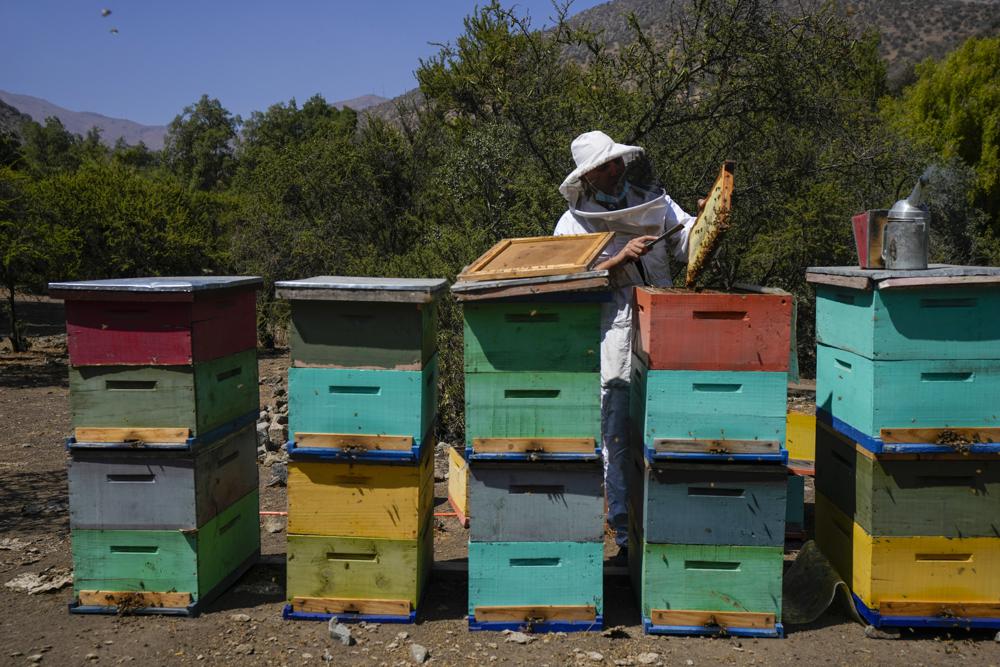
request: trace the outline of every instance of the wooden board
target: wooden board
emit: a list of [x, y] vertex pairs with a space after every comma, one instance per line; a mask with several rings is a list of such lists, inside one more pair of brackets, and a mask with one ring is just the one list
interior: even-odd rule
[[293, 432], [293, 438], [299, 447], [309, 448], [352, 449], [371, 451], [411, 451], [415, 439], [411, 436], [402, 436], [351, 434], [325, 433], [311, 433]]
[[731, 294], [716, 292], [694, 292], [678, 289], [639, 287], [635, 291], [635, 353], [644, 360], [648, 368], [658, 370], [771, 371], [788, 371], [793, 300], [790, 294]]
[[919, 617], [965, 618], [988, 618], [1000, 620], [1000, 603], [948, 603], [904, 600], [882, 600], [879, 605], [879, 611], [881, 615]]
[[75, 591], [89, 590], [190, 592], [195, 600], [209, 592], [260, 549], [260, 537], [258, 492], [255, 490], [218, 514], [198, 529], [189, 531], [169, 530], [71, 530]]
[[497, 622], [526, 623], [549, 621], [595, 621], [597, 613], [595, 606], [585, 605], [540, 605], [536, 606], [477, 606], [474, 611], [475, 620], [481, 622]]
[[427, 433], [436, 413], [437, 382], [437, 355], [422, 370], [416, 371], [316, 368], [289, 368], [289, 433], [381, 435], [404, 436], [418, 439]]
[[256, 297], [254, 288], [196, 294], [192, 302], [143, 301], [138, 295], [135, 301], [99, 301], [66, 299], [67, 341], [70, 362], [72, 366], [183, 365], [205, 361], [256, 348]]
[[[70, 401], [74, 428], [160, 428], [187, 429], [196, 437], [259, 408], [257, 352], [253, 349], [189, 366], [99, 366], [70, 368]], [[143, 441], [155, 434], [136, 433]]]
[[469, 506], [469, 466], [463, 455], [454, 447], [448, 447], [449, 468], [448, 473], [448, 499], [454, 510], [459, 516], [459, 520], [463, 523], [464, 527], [469, 527], [469, 517], [471, 516]]
[[474, 542], [517, 542], [540, 541], [603, 542], [604, 528], [604, 492], [602, 467], [596, 462], [579, 464], [551, 463], [541, 466], [531, 462], [511, 463], [494, 463], [472, 462], [469, 490], [471, 510], [476, 519], [472, 522], [469, 537]]
[[473, 438], [472, 449], [474, 453], [522, 453], [526, 454], [535, 453], [560, 454], [592, 454], [595, 450], [595, 438]]
[[789, 455], [789, 459], [798, 463], [815, 462], [816, 454], [816, 418], [814, 414], [808, 414], [793, 411], [789, 411], [786, 418], [786, 445]]
[[870, 535], [883, 536], [996, 537], [1000, 534], [1000, 458], [982, 459], [968, 456], [963, 460], [901, 460], [867, 456], [864, 449], [822, 422], [818, 428], [816, 489], [846, 515], [854, 520]]
[[703, 627], [724, 629], [735, 628], [773, 629], [776, 622], [775, 614], [766, 613], [730, 612], [717, 611], [713, 612], [667, 609], [651, 609], [650, 618], [652, 625], [690, 627]]
[[77, 597], [81, 606], [103, 606], [118, 607], [123, 609], [144, 608], [186, 608], [193, 602], [191, 593], [175, 592], [117, 591], [81, 590]]
[[254, 425], [249, 425], [193, 455], [187, 451], [81, 449], [71, 452], [68, 469], [71, 529], [143, 530], [194, 529], [203, 525], [222, 510], [257, 488], [258, 480], [256, 460], [257, 439]]
[[420, 370], [436, 353], [437, 315], [436, 302], [425, 304], [382, 302], [292, 300], [289, 327], [289, 343], [292, 366], [307, 367], [363, 368], [406, 370]]
[[991, 429], [1000, 427], [1000, 414], [996, 409], [996, 396], [1000, 396], [1000, 359], [965, 359], [874, 361], [847, 351], [819, 344], [817, 348], [817, 372], [816, 395], [817, 407], [868, 436], [879, 438], [883, 429], [941, 428]]
[[409, 600], [368, 599], [348, 598], [315, 598], [298, 596], [291, 599], [290, 603], [293, 611], [303, 613], [380, 615], [407, 616], [411, 611], [412, 606]]
[[[580, 446], [579, 440], [587, 438], [598, 439], [600, 431], [600, 373], [521, 372], [517, 373], [475, 373], [467, 375], [465, 383], [466, 427], [466, 446], [473, 446], [476, 439], [493, 438], [517, 440], [562, 438], [577, 439], [575, 446]], [[526, 447], [537, 448], [536, 443], [524, 443]]]
[[[646, 446], [652, 448], [655, 441], [662, 440], [664, 445], [684, 451], [684, 447], [712, 446], [712, 442], [700, 443], [690, 441], [720, 441], [716, 448], [737, 453], [740, 447], [773, 451], [776, 442], [779, 450], [785, 439], [787, 376], [785, 372], [647, 370], [638, 357], [633, 357], [631, 387], [632, 421]], [[737, 441], [760, 441], [741, 444]]]
[[500, 241], [457, 276], [460, 281], [477, 281], [579, 273], [588, 270], [601, 251], [614, 238], [612, 231], [593, 234], [516, 238]]
[[289, 601], [297, 598], [406, 600], [415, 608], [430, 571], [433, 558], [433, 530], [429, 521], [422, 529], [420, 539], [398, 540], [289, 534], [287, 544], [287, 594]]
[[689, 234], [689, 244], [686, 286], [692, 287], [710, 259], [728, 225], [729, 214], [732, 206], [732, 197], [734, 186], [734, 176], [735, 162], [725, 160], [709, 193], [704, 207], [698, 216]]
[[394, 278], [363, 276], [315, 276], [305, 279], [281, 281], [275, 283], [275, 293], [278, 298], [294, 301], [310, 300], [331, 301], [350, 301], [370, 303], [381, 302], [406, 303], [429, 303], [443, 296], [447, 289], [447, 280], [439, 278]]
[[638, 526], [647, 541], [659, 543], [761, 546], [784, 546], [787, 475], [785, 469], [777, 465], [760, 465], [753, 469], [735, 469], [730, 465], [694, 464], [677, 464], [653, 468], [645, 460], [634, 457], [630, 463], [632, 475], [628, 485], [633, 498], [630, 509]]
[[464, 368], [466, 373], [526, 371], [600, 372], [600, 321], [601, 305], [597, 303], [533, 303], [484, 302], [464, 304]]
[[469, 542], [469, 580], [468, 615], [475, 617], [477, 607], [509, 607], [582, 606], [595, 608], [597, 614], [603, 614], [603, 544], [596, 542]]
[[145, 445], [168, 445], [187, 442], [191, 435], [191, 428], [133, 428], [129, 427], [119, 428], [108, 428], [82, 427], [74, 429], [74, 437], [80, 442], [108, 443], [121, 442], [126, 442]]
[[748, 612], [774, 615], [779, 620], [781, 615], [783, 547], [659, 544], [643, 541], [640, 551], [642, 578], [642, 614], [649, 617], [653, 609], [674, 609], [696, 611]]
[[433, 448], [427, 447], [419, 465], [395, 465], [366, 462], [321, 462], [289, 461], [287, 489], [288, 503], [288, 532], [298, 534], [415, 540], [430, 518], [433, 506]]
[[907, 290], [863, 290], [823, 285], [816, 285], [816, 336], [818, 342], [875, 360], [958, 359], [995, 359], [1000, 357], [1000, 284], [994, 286], [948, 287], [924, 287]]
[[[817, 541], [829, 558], [831, 550], [842, 563], [850, 553], [850, 563], [837, 569], [845, 577], [845, 569], [849, 574], [852, 591], [870, 608], [878, 608], [883, 600], [943, 603], [982, 603], [995, 604], [1000, 597], [1000, 541], [995, 537], [952, 538], [925, 536], [901, 537], [872, 537], [859, 525], [848, 518], [821, 494], [816, 493]], [[835, 527], [821, 529], [820, 520]], [[844, 525], [851, 525], [849, 537]]]

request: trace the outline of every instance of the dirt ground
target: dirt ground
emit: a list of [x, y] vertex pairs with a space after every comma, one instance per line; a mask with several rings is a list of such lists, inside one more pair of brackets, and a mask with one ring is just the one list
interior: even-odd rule
[[[552, 665], [573, 664], [634, 665], [798, 664], [827, 665], [881, 664], [934, 665], [962, 661], [966, 664], [1000, 665], [1000, 645], [991, 633], [907, 633], [895, 640], [866, 639], [863, 627], [848, 620], [844, 612], [832, 609], [811, 625], [786, 627], [786, 639], [687, 638], [644, 636], [627, 576], [605, 578], [605, 622], [614, 632], [541, 635], [528, 645], [507, 642], [501, 633], [467, 631], [464, 567], [467, 533], [453, 517], [440, 516], [435, 537], [435, 570], [416, 625], [352, 625], [357, 644], [349, 647], [331, 641], [325, 623], [283, 621], [285, 532], [281, 518], [262, 517], [263, 560], [196, 618], [69, 615], [70, 588], [32, 595], [0, 586], [0, 665], [165, 664], [254, 665], [364, 664], [383, 666], [411, 664], [410, 643], [428, 648], [430, 664], [453, 665], [484, 664]], [[24, 304], [34, 349], [18, 354], [0, 346], [0, 584], [24, 573], [54, 573], [71, 567], [64, 438], [69, 429], [67, 365], [59, 304], [37, 299]], [[261, 356], [262, 404], [270, 400], [271, 381], [286, 372], [288, 355]], [[262, 510], [285, 510], [285, 488], [265, 486], [272, 472], [262, 465], [260, 470]], [[436, 512], [447, 513], [446, 482], [437, 482]], [[6, 334], [0, 321], [0, 342]]]

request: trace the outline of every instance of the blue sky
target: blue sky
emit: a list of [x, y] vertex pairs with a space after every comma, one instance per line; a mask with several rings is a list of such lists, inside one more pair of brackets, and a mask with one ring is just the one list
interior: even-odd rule
[[[300, 102], [318, 92], [331, 102], [369, 94], [393, 97], [416, 86], [414, 75], [419, 60], [438, 52], [432, 44], [452, 41], [463, 31], [462, 21], [478, 3], [453, 0], [320, 1], [198, 0], [0, 0], [0, 39], [5, 55], [0, 62], [0, 90], [40, 97], [73, 111], [90, 111], [147, 124], [165, 124], [204, 93], [219, 99], [231, 113], [245, 115], [293, 97]], [[550, 0], [512, 0], [504, 3], [530, 15], [536, 27], [555, 14]], [[571, 15], [598, 4], [602, 0], [574, 0]], [[113, 11], [107, 18], [100, 15], [104, 7]]]

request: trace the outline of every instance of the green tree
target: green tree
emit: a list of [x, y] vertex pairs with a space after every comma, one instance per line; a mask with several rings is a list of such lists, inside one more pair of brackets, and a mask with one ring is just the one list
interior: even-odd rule
[[217, 99], [202, 95], [198, 102], [185, 108], [168, 126], [163, 153], [164, 164], [191, 189], [208, 191], [224, 189], [228, 185], [236, 166], [234, 155], [235, 145], [240, 119], [231, 115]]
[[81, 138], [69, 132], [57, 117], [48, 117], [43, 126], [33, 121], [24, 123], [24, 137], [23, 154], [29, 167], [36, 173], [43, 176], [57, 171], [74, 169], [79, 165], [80, 159], [77, 149]]
[[990, 216], [994, 233], [1000, 235], [1000, 37], [972, 38], [940, 61], [929, 60], [917, 65], [917, 82], [905, 89], [900, 98], [886, 101], [885, 117], [917, 145], [929, 147], [943, 159], [959, 158], [974, 170], [975, 178], [970, 193], [972, 202]]

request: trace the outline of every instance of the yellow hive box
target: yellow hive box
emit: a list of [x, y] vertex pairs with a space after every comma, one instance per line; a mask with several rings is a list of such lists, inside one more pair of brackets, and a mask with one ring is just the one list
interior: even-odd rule
[[872, 537], [821, 494], [817, 492], [815, 510], [817, 544], [841, 576], [867, 607], [886, 615], [925, 616], [940, 615], [1000, 617], [1000, 538], [988, 537], [963, 538], [927, 537]]
[[454, 447], [449, 447], [448, 501], [458, 516], [458, 519], [463, 526], [468, 527], [469, 517], [469, 495], [468, 488], [469, 468], [467, 462], [459, 451]]
[[788, 411], [786, 421], [786, 445], [789, 455], [790, 463], [806, 463], [815, 466], [816, 420], [815, 415], [806, 414], [794, 411]]
[[418, 465], [359, 462], [318, 462], [288, 461], [288, 534], [407, 540], [416, 540], [433, 509], [433, 447], [426, 447]]

